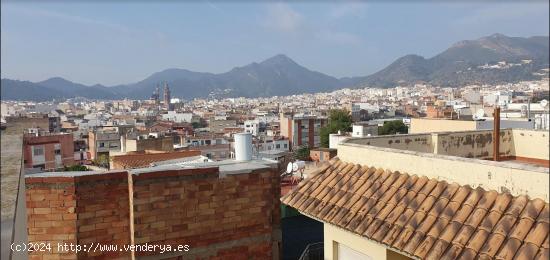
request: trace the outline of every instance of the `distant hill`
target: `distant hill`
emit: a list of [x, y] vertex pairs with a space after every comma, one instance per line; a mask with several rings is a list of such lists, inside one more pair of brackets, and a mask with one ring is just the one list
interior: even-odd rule
[[221, 93], [227, 97], [255, 97], [276, 96], [330, 91], [346, 87], [392, 87], [402, 83], [406, 85], [418, 82], [426, 82], [443, 86], [459, 86], [472, 83], [489, 84], [538, 79], [542, 76], [537, 74], [541, 69], [549, 67], [549, 36], [536, 36], [527, 38], [511, 37], [500, 34], [495, 34], [483, 38], [458, 42], [443, 52], [429, 59], [416, 55], [407, 55], [398, 59], [385, 68], [369, 76], [336, 78], [303, 67], [285, 55], [280, 54], [258, 63], [254, 62], [241, 67], [236, 67], [227, 72], [218, 74], [192, 71], [174, 68], [154, 73], [145, 79], [136, 83], [109, 87], [100, 85], [88, 86], [76, 83], [57, 77], [36, 83], [6, 79], [2, 79], [2, 99], [29, 100], [47, 100], [55, 98], [84, 97], [94, 99], [109, 99], [124, 98], [145, 99], [149, 97], [157, 85], [164, 81], [168, 82], [173, 96], [188, 99], [199, 97], [206, 97], [214, 93]]
[[23, 81], [7, 79], [1, 79], [1, 96], [3, 100], [24, 100], [45, 101], [64, 97], [63, 93], [54, 89], [49, 88], [27, 81]]
[[[533, 74], [541, 69], [549, 67], [549, 36], [537, 36], [528, 38], [510, 37], [500, 34], [496, 34], [475, 40], [458, 42], [443, 52], [429, 59], [414, 55], [408, 55], [398, 59], [382, 70], [366, 77], [355, 79], [359, 86], [369, 86], [390, 87], [400, 83], [428, 82], [434, 84], [446, 86], [458, 86], [475, 83], [486, 83], [491, 84], [503, 82], [514, 82], [524, 80], [537, 79], [541, 77]], [[504, 61], [508, 65], [495, 66]]]
[[122, 97], [111, 89], [101, 85], [87, 86], [69, 81], [59, 77], [55, 77], [44, 81], [33, 83], [34, 82], [5, 79], [1, 79], [1, 95], [3, 100], [26, 100], [45, 101], [55, 99], [62, 99], [76, 97], [84, 97], [92, 99], [113, 99]]
[[238, 96], [251, 97], [298, 94], [308, 92], [330, 91], [340, 87], [341, 83], [338, 79], [318, 72], [311, 71], [301, 66], [285, 55], [277, 55], [259, 63], [254, 63], [241, 67], [237, 67], [225, 73], [218, 74], [195, 72], [179, 69], [170, 69], [156, 73], [140, 82], [130, 85], [114, 87], [116, 91], [133, 98], [145, 98], [149, 97], [158, 83], [162, 81], [167, 81], [171, 89], [172, 95], [186, 98], [205, 97], [210, 93], [227, 91], [230, 96]]

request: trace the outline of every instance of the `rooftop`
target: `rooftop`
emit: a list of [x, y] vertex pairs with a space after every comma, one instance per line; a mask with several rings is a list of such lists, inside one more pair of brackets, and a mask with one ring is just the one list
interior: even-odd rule
[[[492, 130], [474, 130], [472, 131], [461, 131], [411, 134], [401, 135], [391, 135], [370, 137], [350, 138], [343, 142], [344, 145], [359, 146], [369, 149], [380, 148], [386, 148], [394, 152], [411, 152], [420, 155], [432, 154], [438, 157], [448, 156], [473, 159], [486, 160], [493, 160], [493, 145]], [[543, 167], [548, 173], [549, 161], [549, 137], [548, 132], [544, 131], [521, 129], [501, 129], [500, 135], [499, 152], [502, 161], [510, 161], [513, 163], [508, 166], [524, 167], [532, 169]]]
[[360, 138], [350, 138], [338, 144], [338, 156], [340, 160], [395, 171], [406, 172], [412, 175], [424, 176], [438, 180], [444, 180], [450, 183], [455, 182], [461, 185], [469, 185], [474, 188], [480, 187], [484, 189], [510, 193], [514, 195], [527, 195], [533, 198], [540, 198], [548, 202], [550, 193], [549, 183], [549, 142], [548, 133], [544, 131], [517, 129], [502, 129], [500, 135], [500, 142], [499, 151], [501, 160], [493, 162], [492, 130], [484, 130], [383, 136]]
[[477, 257], [493, 259], [549, 259], [549, 204], [540, 198], [530, 199], [527, 195], [513, 196], [509, 193], [472, 187], [421, 176], [408, 174], [375, 167], [344, 162], [335, 158], [319, 169], [317, 174], [299, 184], [298, 188], [283, 197], [282, 202], [313, 218], [338, 227], [381, 244], [390, 249], [418, 259], [473, 259]]
[[188, 151], [167, 152], [159, 153], [132, 154], [112, 156], [111, 159], [112, 163], [120, 166], [125, 169], [136, 168], [149, 167], [152, 163], [170, 160], [186, 158], [191, 157], [198, 156], [202, 153], [199, 151], [192, 150]]

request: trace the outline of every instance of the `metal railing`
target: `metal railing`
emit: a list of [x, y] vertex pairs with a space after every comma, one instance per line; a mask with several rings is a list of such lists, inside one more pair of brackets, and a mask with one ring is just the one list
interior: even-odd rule
[[323, 260], [324, 258], [324, 246], [323, 242], [315, 242], [317, 243], [312, 243], [307, 245], [300, 257], [299, 260]]

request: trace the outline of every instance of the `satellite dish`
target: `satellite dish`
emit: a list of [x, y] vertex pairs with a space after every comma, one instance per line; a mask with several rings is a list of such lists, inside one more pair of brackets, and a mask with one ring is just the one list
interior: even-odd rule
[[540, 101], [540, 105], [544, 108], [546, 108], [548, 106], [548, 102], [545, 98], [544, 100]]
[[289, 174], [293, 172], [293, 163], [291, 162], [290, 161], [287, 165], [286, 169], [286, 173]]

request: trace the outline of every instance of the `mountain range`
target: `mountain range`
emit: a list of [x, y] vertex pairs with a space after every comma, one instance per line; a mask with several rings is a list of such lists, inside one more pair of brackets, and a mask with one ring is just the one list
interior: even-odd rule
[[385, 87], [422, 82], [438, 85], [455, 87], [467, 84], [489, 84], [538, 79], [542, 76], [548, 76], [548, 72], [540, 73], [541, 69], [549, 68], [549, 36], [536, 36], [527, 38], [506, 36], [501, 34], [495, 34], [483, 38], [458, 42], [438, 55], [427, 59], [417, 55], [406, 55], [398, 59], [385, 68], [369, 76], [359, 77], [336, 78], [322, 73], [310, 70], [298, 64], [288, 57], [280, 54], [258, 63], [254, 62], [245, 66], [234, 68], [227, 72], [218, 74], [192, 71], [173, 68], [155, 73], [143, 80], [132, 84], [112, 86], [95, 85], [89, 86], [72, 82], [56, 76], [45, 81], [35, 82], [1, 79], [1, 92], [3, 100], [46, 100], [68, 98], [77, 96], [93, 99], [115, 99], [120, 98], [147, 99], [160, 82], [168, 82], [173, 96], [188, 99], [199, 97], [206, 97], [215, 93], [233, 97], [254, 97], [277, 96], [330, 91], [347, 87]]

